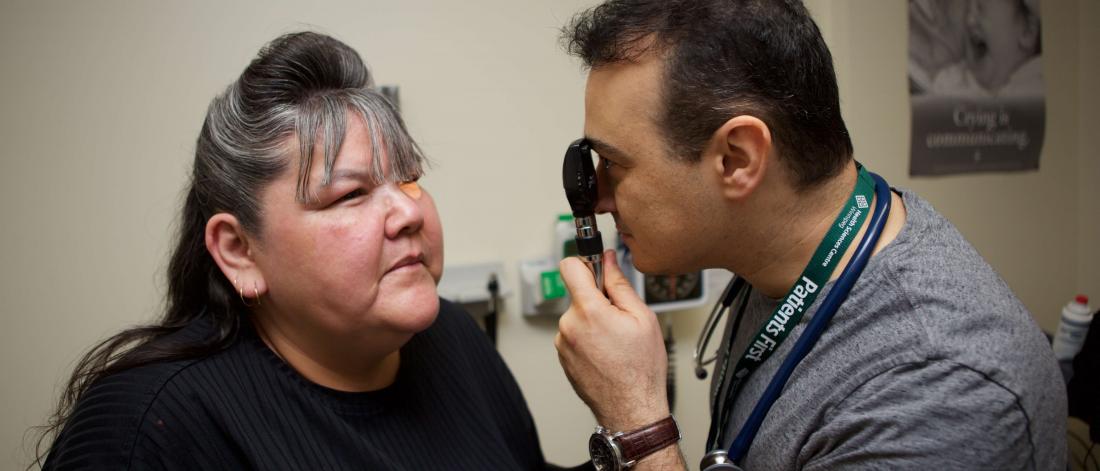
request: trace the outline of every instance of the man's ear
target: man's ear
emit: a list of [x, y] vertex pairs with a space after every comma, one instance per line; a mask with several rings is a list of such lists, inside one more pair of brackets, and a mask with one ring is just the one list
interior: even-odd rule
[[772, 157], [772, 140], [769, 127], [761, 120], [751, 115], [741, 115], [730, 119], [713, 133], [703, 153], [703, 158], [709, 161], [708, 165], [716, 172], [724, 195], [729, 199], [740, 200], [751, 194], [763, 180]]
[[242, 298], [257, 298], [266, 292], [266, 284], [262, 272], [256, 264], [252, 251], [250, 238], [236, 217], [227, 213], [217, 213], [208, 220], [205, 230], [205, 246], [227, 279], [231, 282]]

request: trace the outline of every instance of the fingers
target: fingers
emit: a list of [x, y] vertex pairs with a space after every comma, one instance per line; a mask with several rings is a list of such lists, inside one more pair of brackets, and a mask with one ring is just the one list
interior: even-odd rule
[[559, 269], [563, 280], [575, 304], [583, 306], [594, 306], [604, 304], [610, 304], [606, 297], [596, 286], [593, 274], [586, 264], [579, 257], [569, 257], [562, 260], [559, 264]]
[[604, 267], [604, 285], [613, 305], [627, 311], [639, 313], [648, 311], [648, 307], [638, 295], [633, 286], [623, 273], [618, 263], [615, 251], [609, 250], [604, 253], [603, 261]]
[[606, 250], [603, 255], [603, 267], [604, 287], [606, 295], [597, 288], [592, 272], [584, 262], [578, 257], [570, 257], [562, 260], [559, 265], [560, 273], [573, 299], [574, 305], [581, 306], [583, 311], [587, 312], [609, 304], [626, 311], [640, 314], [650, 312], [648, 307], [638, 295], [630, 281], [621, 270], [614, 250]]

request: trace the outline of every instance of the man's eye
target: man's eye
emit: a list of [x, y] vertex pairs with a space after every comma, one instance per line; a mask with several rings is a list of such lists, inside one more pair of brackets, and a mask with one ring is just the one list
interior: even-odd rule
[[616, 164], [608, 159], [604, 158], [601, 158], [601, 163], [604, 169], [609, 169], [616, 165]]

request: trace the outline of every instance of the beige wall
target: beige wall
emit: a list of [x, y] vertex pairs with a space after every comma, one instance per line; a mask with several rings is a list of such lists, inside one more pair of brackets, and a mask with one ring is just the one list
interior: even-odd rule
[[[236, 76], [262, 43], [281, 33], [308, 27], [331, 33], [357, 48], [375, 70], [379, 84], [400, 84], [404, 111], [413, 133], [436, 164], [425, 183], [436, 197], [445, 227], [448, 263], [502, 261], [508, 269], [504, 281], [515, 294], [515, 263], [548, 253], [554, 214], [566, 208], [556, 178], [564, 145], [581, 132], [584, 74], [556, 45], [556, 28], [589, 0], [330, 2], [319, 5], [287, 1], [81, 2], [7, 1], [0, 5], [0, 141], [4, 153], [0, 165], [0, 367], [4, 384], [0, 401], [0, 469], [17, 469], [26, 459], [20, 442], [27, 427], [41, 422], [78, 353], [122, 326], [146, 320], [158, 309], [169, 239], [196, 134], [207, 102]], [[909, 118], [905, 81], [905, 5], [903, 0], [818, 0], [810, 2], [836, 55], [846, 115], [860, 159], [896, 185], [916, 189], [953, 220], [1004, 277], [1048, 330], [1056, 324], [1058, 308], [1077, 290], [1100, 296], [1097, 269], [1097, 104], [1096, 75], [1097, 5], [1089, 1], [1048, 2], [1044, 10], [1044, 59], [1048, 85], [1046, 142], [1039, 172], [917, 179], [906, 176]], [[500, 324], [500, 348], [524, 390], [550, 460], [561, 463], [582, 462], [592, 420], [561, 374], [552, 345], [557, 320], [520, 318], [514, 295]], [[698, 462], [706, 429], [705, 384], [691, 375], [690, 354], [703, 312], [675, 314], [680, 419], [689, 463]]]
[[1100, 305], [1100, 216], [1100, 144], [1097, 140], [1097, 133], [1100, 129], [1100, 90], [1097, 85], [1100, 74], [1100, 54], [1094, 49], [1100, 40], [1100, 1], [1082, 1], [1080, 5], [1080, 12], [1077, 17], [1080, 30], [1077, 46], [1079, 70], [1077, 87], [1079, 95], [1077, 128], [1078, 132], [1078, 157], [1080, 168], [1078, 174], [1079, 208], [1078, 215], [1080, 223], [1078, 242], [1078, 292], [1091, 294], [1096, 300], [1091, 305]]

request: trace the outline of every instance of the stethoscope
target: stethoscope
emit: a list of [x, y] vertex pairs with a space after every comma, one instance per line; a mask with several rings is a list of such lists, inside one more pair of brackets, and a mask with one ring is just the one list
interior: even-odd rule
[[[711, 428], [708, 438], [708, 447], [715, 446], [703, 458], [700, 464], [701, 471], [718, 471], [743, 470], [738, 464], [743, 460], [763, 421], [773, 404], [777, 400], [793, 371], [814, 346], [862, 273], [884, 228], [891, 206], [890, 188], [881, 176], [868, 172], [874, 180], [877, 205], [871, 217], [869, 228], [857, 246], [853, 256], [787, 356], [776, 372], [728, 450], [721, 449], [718, 440], [720, 418], [717, 412], [723, 409], [718, 402], [728, 398], [716, 398], [713, 408]], [[701, 379], [706, 377], [705, 366], [716, 361], [718, 354], [708, 359], [704, 359], [704, 352], [721, 318], [737, 298], [741, 299], [732, 332], [736, 332], [749, 297], [745, 286], [751, 291], [751, 286], [741, 277], [735, 276], [712, 309], [698, 339], [694, 353], [695, 373]], [[721, 391], [723, 384], [718, 384], [716, 390]], [[734, 342], [731, 333], [730, 342]]]

